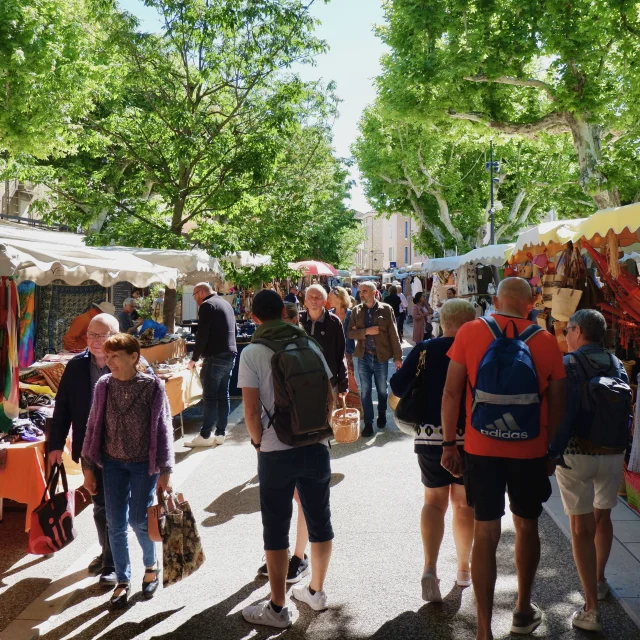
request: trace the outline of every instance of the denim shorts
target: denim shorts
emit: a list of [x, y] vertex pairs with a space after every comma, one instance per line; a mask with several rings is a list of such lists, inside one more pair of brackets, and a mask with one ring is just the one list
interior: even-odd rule
[[325, 542], [333, 539], [334, 535], [331, 523], [330, 500], [330, 483], [331, 475], [329, 449], [321, 443], [282, 451], [260, 453], [258, 457], [258, 470], [260, 486], [260, 497], [265, 551], [289, 549], [289, 532], [293, 506], [292, 504], [294, 489], [297, 487], [308, 530], [310, 542], [315, 543]]

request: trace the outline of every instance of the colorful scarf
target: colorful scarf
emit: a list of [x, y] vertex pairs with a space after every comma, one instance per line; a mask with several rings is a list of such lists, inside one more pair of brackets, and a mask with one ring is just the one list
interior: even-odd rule
[[35, 283], [27, 281], [18, 285], [19, 304], [20, 312], [19, 339], [19, 364], [21, 368], [27, 368], [34, 362], [35, 358], [34, 348], [35, 334]]

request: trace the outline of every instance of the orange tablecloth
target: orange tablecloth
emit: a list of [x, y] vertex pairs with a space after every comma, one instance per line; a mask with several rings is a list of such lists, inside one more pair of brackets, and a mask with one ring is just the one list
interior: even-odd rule
[[165, 388], [169, 403], [172, 416], [176, 416], [189, 407], [200, 401], [202, 393], [202, 389], [198, 372], [185, 369], [174, 374], [169, 378], [165, 380]]
[[154, 346], [143, 348], [141, 350], [141, 355], [151, 364], [156, 362], [160, 363], [173, 358], [183, 357], [186, 353], [186, 343], [184, 339], [179, 339], [172, 342], [164, 344], [159, 344]]
[[0, 472], [0, 497], [10, 499], [27, 505], [27, 512], [25, 530], [29, 532], [31, 513], [39, 505], [45, 490], [46, 485], [44, 456], [45, 452], [45, 443], [40, 441], [35, 443], [20, 443], [11, 445], [8, 450], [5, 470]]

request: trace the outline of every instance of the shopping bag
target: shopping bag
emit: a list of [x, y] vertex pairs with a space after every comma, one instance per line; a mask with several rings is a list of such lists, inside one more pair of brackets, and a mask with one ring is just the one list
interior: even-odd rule
[[[31, 513], [31, 525], [28, 544], [28, 553], [36, 555], [46, 555], [56, 552], [69, 544], [77, 536], [73, 526], [73, 516], [75, 509], [74, 492], [69, 491], [64, 465], [55, 463], [52, 468], [40, 505]], [[62, 479], [63, 493], [55, 493], [60, 479]]]
[[188, 502], [184, 500], [182, 494], [172, 497], [174, 502], [168, 502], [169, 508], [165, 515], [162, 535], [163, 541], [163, 586], [167, 587], [180, 581], [195, 572], [204, 562], [205, 558], [195, 519]]
[[189, 407], [197, 403], [202, 399], [203, 389], [200, 377], [194, 367], [191, 371], [191, 374], [188, 379], [186, 384], [184, 400], [185, 406]]
[[356, 409], [347, 407], [346, 403], [346, 399], [343, 395], [342, 402], [342, 408], [334, 410], [332, 414], [331, 423], [335, 439], [339, 443], [350, 443], [354, 442], [359, 438], [360, 432], [359, 428], [360, 422], [360, 412]]
[[582, 296], [582, 291], [568, 288], [561, 288], [553, 290], [552, 301], [551, 311], [552, 317], [556, 320], [567, 322], [577, 309], [579, 303]]

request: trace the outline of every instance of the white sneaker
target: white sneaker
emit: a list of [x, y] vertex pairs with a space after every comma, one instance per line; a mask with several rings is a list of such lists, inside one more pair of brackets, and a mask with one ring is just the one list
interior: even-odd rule
[[602, 582], [598, 581], [597, 586], [597, 600], [600, 601], [605, 600], [610, 591], [610, 587], [606, 581]]
[[223, 445], [225, 441], [225, 435], [213, 435], [213, 444], [218, 445]]
[[472, 582], [471, 573], [470, 571], [458, 571], [457, 574], [456, 584], [461, 587], [467, 587], [471, 586]]
[[272, 609], [270, 600], [266, 600], [255, 605], [251, 605], [243, 608], [242, 613], [245, 620], [252, 624], [269, 626], [279, 628], [286, 628], [292, 625], [297, 619], [297, 609], [292, 605], [284, 606], [279, 614]]
[[292, 596], [296, 598], [298, 601], [306, 603], [315, 611], [325, 611], [328, 607], [328, 599], [324, 590], [318, 591], [312, 595], [309, 589], [309, 584], [301, 585], [297, 584], [292, 589]]
[[573, 626], [582, 630], [598, 632], [602, 631], [601, 617], [598, 610], [585, 611], [583, 607], [574, 613], [571, 620]]
[[425, 602], [441, 602], [443, 601], [439, 587], [440, 581], [436, 576], [430, 573], [425, 573], [421, 579], [422, 591], [422, 597]]
[[189, 442], [185, 442], [183, 446], [191, 448], [202, 447], [210, 447], [214, 445], [214, 437], [213, 435], [208, 438], [204, 438], [199, 434], [198, 436]]

